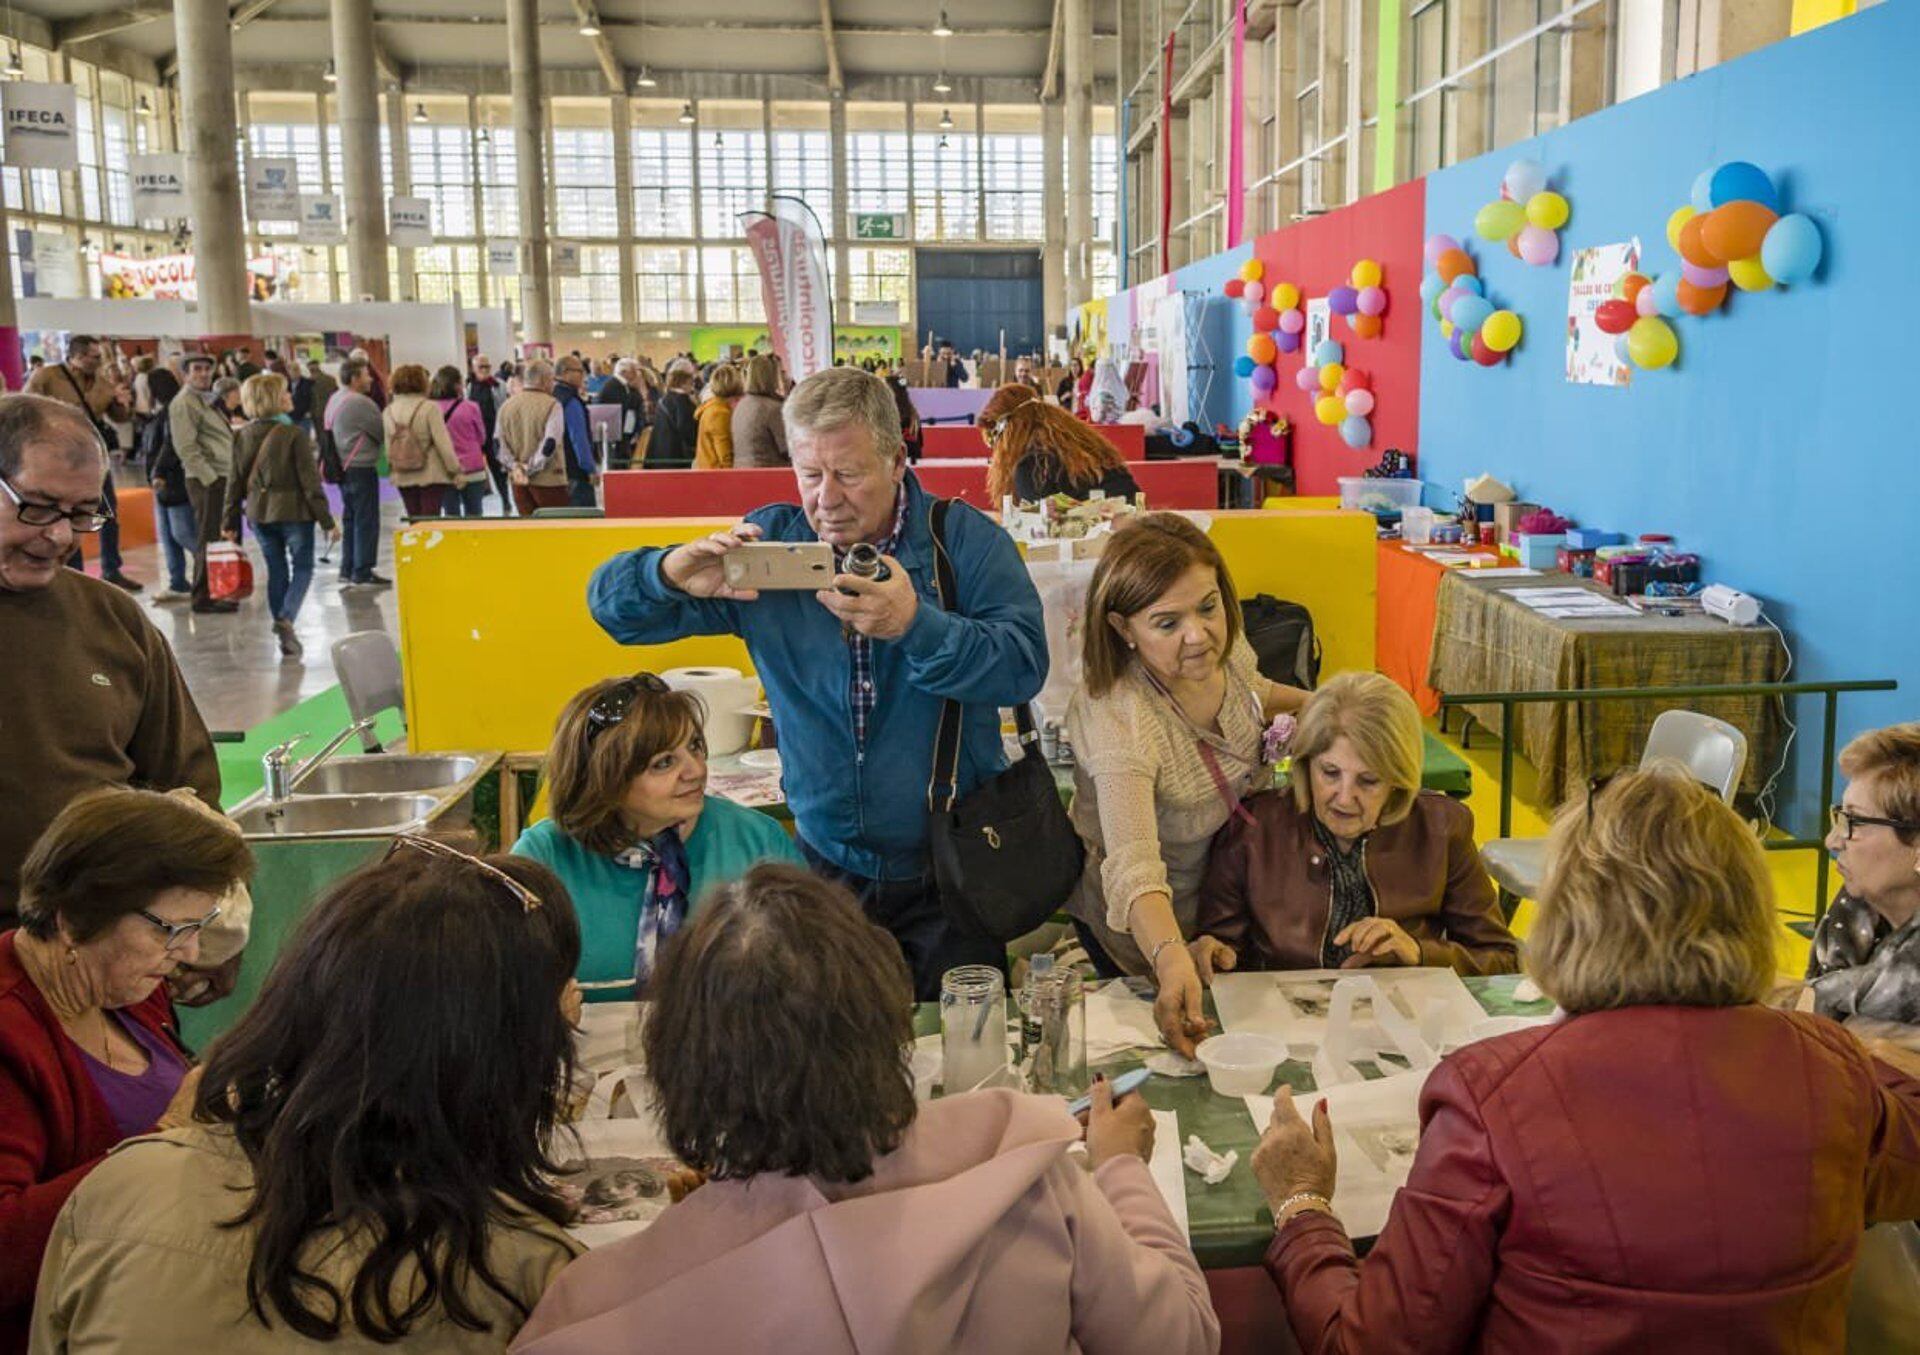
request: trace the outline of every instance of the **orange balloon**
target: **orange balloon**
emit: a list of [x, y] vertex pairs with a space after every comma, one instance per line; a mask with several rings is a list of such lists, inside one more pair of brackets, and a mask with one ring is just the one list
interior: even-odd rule
[[1382, 331], [1383, 325], [1381, 317], [1361, 314], [1355, 314], [1351, 319], [1353, 330], [1357, 337], [1368, 339], [1377, 338]]
[[1704, 316], [1721, 306], [1728, 294], [1728, 284], [1724, 283], [1710, 288], [1703, 288], [1682, 279], [1678, 283], [1676, 292], [1678, 304], [1691, 315]]
[[1520, 258], [1519, 242], [1521, 233], [1516, 231], [1513, 235], [1509, 236], [1506, 242], [1506, 246], [1513, 257]]
[[1708, 214], [1700, 214], [1689, 219], [1679, 232], [1678, 241], [1678, 251], [1683, 259], [1701, 268], [1723, 268], [1729, 260], [1715, 253], [1703, 236]]
[[1256, 334], [1247, 344], [1247, 352], [1257, 366], [1264, 366], [1273, 363], [1277, 355], [1277, 346], [1272, 338], [1265, 334]]
[[1769, 230], [1778, 218], [1777, 213], [1757, 201], [1741, 200], [1727, 203], [1704, 216], [1701, 238], [1706, 247], [1726, 261], [1746, 259], [1757, 255]]
[[1476, 269], [1472, 259], [1464, 250], [1456, 248], [1443, 252], [1436, 262], [1436, 268], [1444, 283], [1450, 285], [1458, 276], [1475, 274]]
[[1639, 292], [1650, 284], [1648, 278], [1638, 273], [1629, 273], [1621, 280], [1620, 298], [1631, 303], [1635, 301]]

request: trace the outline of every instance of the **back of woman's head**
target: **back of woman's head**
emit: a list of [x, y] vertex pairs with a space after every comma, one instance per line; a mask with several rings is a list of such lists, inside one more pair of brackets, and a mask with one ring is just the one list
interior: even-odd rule
[[739, 367], [730, 363], [725, 363], [716, 367], [710, 381], [709, 392], [714, 399], [729, 400], [742, 395], [746, 387]]
[[1729, 1006], [1754, 1001], [1769, 987], [1776, 971], [1773, 889], [1762, 850], [1752, 830], [1711, 789], [1694, 780], [1679, 764], [1665, 763], [1625, 773], [1563, 806], [1550, 835], [1538, 917], [1527, 939], [1526, 968], [1546, 993], [1570, 1013], [1645, 1005]]
[[464, 392], [464, 385], [460, 369], [451, 365], [443, 365], [435, 371], [429, 389], [429, 397], [435, 400], [460, 399]]
[[[256, 1002], [212, 1048], [194, 1110], [199, 1121], [229, 1124], [254, 1170], [254, 1195], [234, 1223], [254, 1231], [247, 1293], [255, 1315], [321, 1341], [355, 1329], [377, 1340], [393, 1340], [442, 1312], [462, 1328], [485, 1330], [470, 1293], [475, 1282], [526, 1306], [487, 1262], [493, 1230], [505, 1222], [501, 1196], [559, 1223], [569, 1211], [547, 1181], [554, 1169], [545, 1152], [572, 1074], [572, 1032], [560, 1008], [561, 992], [577, 966], [581, 938], [571, 901], [557, 878], [537, 862], [509, 856], [474, 859], [401, 839], [386, 859], [341, 880], [317, 903], [278, 958]], [[309, 1270], [316, 1237], [356, 1229], [369, 1248], [344, 1290]]]
[[1019, 407], [1040, 398], [1029, 386], [1009, 383], [997, 387], [976, 417], [976, 424], [988, 432], [990, 438], [995, 437], [994, 426]]
[[776, 397], [780, 395], [781, 376], [779, 363], [775, 355], [763, 353], [755, 356], [748, 361], [745, 374], [745, 393], [758, 396]]
[[164, 409], [180, 391], [181, 383], [171, 370], [163, 366], [156, 366], [148, 375], [148, 385], [151, 406], [157, 411]]
[[875, 1159], [897, 1147], [916, 1113], [905, 1048], [911, 1040], [912, 989], [897, 943], [871, 923], [845, 889], [795, 867], [767, 864], [708, 895], [690, 922], [667, 943], [649, 989], [654, 1008], [644, 1034], [648, 1070], [667, 1140], [679, 1159], [719, 1179], [775, 1173], [854, 1182], [869, 1176]]
[[1151, 606], [1196, 565], [1206, 567], [1215, 577], [1226, 622], [1226, 643], [1229, 650], [1242, 634], [1242, 618], [1235, 587], [1223, 556], [1205, 532], [1178, 512], [1154, 512], [1129, 520], [1114, 533], [1090, 580], [1083, 632], [1083, 663], [1089, 695], [1100, 697], [1113, 687], [1127, 667], [1129, 655], [1126, 643], [1109, 620], [1130, 618]]
[[1013, 490], [1015, 468], [1029, 457], [1044, 456], [1055, 462], [1066, 480], [1080, 483], [1097, 482], [1106, 472], [1124, 467], [1124, 461], [1116, 448], [1090, 426], [1057, 407], [1046, 404], [1026, 387], [1005, 387], [1025, 393], [1029, 398], [1015, 405], [990, 428], [993, 443], [988, 475], [990, 501], [997, 502]]

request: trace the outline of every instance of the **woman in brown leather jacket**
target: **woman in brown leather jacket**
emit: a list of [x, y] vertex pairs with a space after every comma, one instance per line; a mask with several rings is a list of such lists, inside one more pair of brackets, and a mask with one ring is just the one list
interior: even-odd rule
[[1318, 690], [1302, 711], [1293, 743], [1289, 789], [1250, 798], [1215, 838], [1199, 899], [1198, 928], [1236, 951], [1238, 969], [1356, 968], [1374, 965], [1445, 966], [1463, 974], [1507, 973], [1518, 968], [1518, 943], [1502, 921], [1475, 843], [1471, 813], [1464, 804], [1421, 788], [1422, 737], [1417, 709], [1402, 688], [1379, 674], [1347, 672]]

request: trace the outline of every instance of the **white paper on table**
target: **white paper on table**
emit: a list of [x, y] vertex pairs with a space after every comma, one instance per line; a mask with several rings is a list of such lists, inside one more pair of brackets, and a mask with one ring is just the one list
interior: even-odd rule
[[566, 1172], [559, 1180], [561, 1194], [581, 1207], [581, 1214], [567, 1230], [590, 1249], [645, 1230], [670, 1204], [666, 1177], [682, 1165], [673, 1157], [653, 1116], [640, 1118], [581, 1121], [556, 1134], [549, 1154]]
[[1182, 1142], [1176, 1112], [1169, 1110], [1154, 1110], [1155, 1132], [1153, 1152], [1148, 1166], [1155, 1183], [1185, 1238], [1191, 1242], [1186, 1195], [1186, 1186], [1182, 1156]]
[[1531, 605], [1535, 605], [1545, 599], [1562, 598], [1587, 599], [1597, 596], [1587, 589], [1565, 586], [1537, 586], [1539, 587], [1517, 588], [1506, 590], [1508, 596], [1518, 599]]
[[1124, 980], [1114, 980], [1088, 992], [1085, 999], [1087, 1056], [1089, 1063], [1096, 1063], [1132, 1049], [1162, 1047], [1163, 1041], [1153, 1017], [1153, 1000], [1150, 987], [1141, 992]]
[[627, 1063], [626, 1043], [627, 1029], [638, 1013], [639, 1003], [632, 1001], [585, 1003], [580, 1026], [575, 1037], [576, 1060], [584, 1067], [597, 1074], [602, 1074]]
[[1330, 969], [1256, 972], [1216, 975], [1213, 984], [1214, 1001], [1224, 1029], [1278, 1036], [1291, 1045], [1317, 1046], [1325, 1037], [1333, 984], [1340, 979], [1363, 975], [1373, 978], [1404, 1015], [1415, 1021], [1428, 1044], [1439, 1050], [1463, 1043], [1467, 1032], [1485, 1018], [1485, 1012], [1452, 969], [1436, 967], [1371, 967], [1352, 970]]
[[1578, 607], [1552, 607], [1538, 609], [1537, 614], [1545, 618], [1590, 620], [1603, 619], [1633, 619], [1641, 614], [1629, 607], [1608, 608]]
[[[1341, 1085], [1323, 1093], [1294, 1093], [1294, 1106], [1310, 1124], [1317, 1103], [1326, 1100], [1334, 1132], [1337, 1161], [1333, 1210], [1352, 1238], [1376, 1237], [1385, 1226], [1395, 1192], [1407, 1182], [1419, 1137], [1418, 1100], [1429, 1070], [1416, 1070], [1379, 1079]], [[1258, 1133], [1264, 1134], [1272, 1115], [1274, 1097], [1263, 1094], [1243, 1098]]]
[[1542, 571], [1522, 566], [1503, 566], [1501, 567], [1475, 569], [1471, 571], [1472, 577], [1481, 578], [1538, 577]]

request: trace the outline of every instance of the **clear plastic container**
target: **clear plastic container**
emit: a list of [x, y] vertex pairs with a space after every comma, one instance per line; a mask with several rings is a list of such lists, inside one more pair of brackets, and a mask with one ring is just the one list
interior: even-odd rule
[[984, 1087], [1006, 1068], [1008, 1061], [1007, 997], [1004, 977], [995, 967], [961, 966], [946, 972], [942, 979], [941, 1006], [943, 1092], [949, 1096]]
[[1077, 1096], [1088, 1087], [1086, 1058], [1085, 1005], [1080, 975], [1070, 969], [1055, 967], [1052, 954], [1033, 956], [1021, 996], [1021, 1053], [1029, 1092]]
[[1375, 512], [1400, 512], [1420, 504], [1425, 483], [1418, 479], [1392, 479], [1357, 477], [1339, 477], [1341, 508]]
[[1277, 1038], [1250, 1032], [1220, 1034], [1201, 1042], [1196, 1049], [1197, 1058], [1206, 1068], [1213, 1091], [1218, 1095], [1233, 1098], [1259, 1094], [1267, 1090], [1279, 1064], [1289, 1057], [1289, 1047]]

